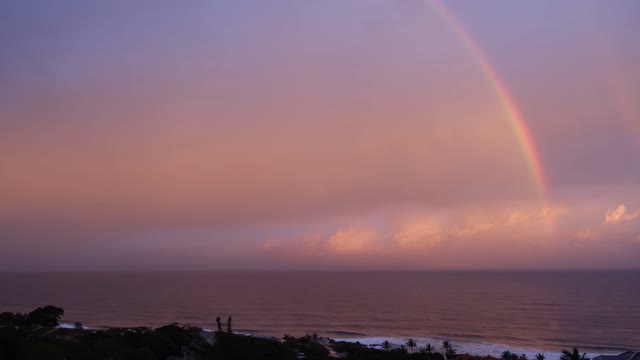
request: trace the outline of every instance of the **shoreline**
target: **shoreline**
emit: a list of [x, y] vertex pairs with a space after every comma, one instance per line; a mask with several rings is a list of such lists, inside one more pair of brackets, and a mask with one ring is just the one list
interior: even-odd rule
[[[540, 353], [544, 354], [546, 360], [560, 360], [562, 348], [556, 351], [528, 346], [523, 346], [477, 341], [461, 340], [454, 337], [447, 338], [441, 337], [411, 337], [417, 342], [416, 353], [430, 343], [434, 348], [434, 352], [442, 352], [441, 345], [444, 340], [450, 340], [459, 354], [483, 357], [491, 357], [500, 359], [502, 352], [509, 351], [518, 355], [525, 355], [529, 359], [535, 359], [536, 354]], [[324, 336], [320, 333], [320, 338], [327, 341], [344, 342], [363, 345], [375, 349], [382, 349], [383, 341], [389, 341], [393, 348], [399, 348], [406, 343], [408, 337], [382, 336]], [[634, 349], [618, 348], [603, 348], [602, 351], [597, 351], [597, 347], [577, 346], [587, 353], [588, 357], [593, 358], [600, 355], [613, 355]], [[232, 334], [264, 339], [283, 340], [283, 336], [276, 336], [268, 334], [262, 334], [249, 330], [237, 329]], [[120, 328], [126, 329], [132, 327], [91, 327], [83, 326], [82, 330], [102, 330]], [[70, 329], [75, 329], [74, 323], [62, 322], [57, 328]], [[212, 335], [216, 333], [216, 329], [206, 328], [199, 328], [205, 333]]]
[[[482, 342], [469, 342], [452, 338], [450, 339], [458, 353], [482, 357], [490, 356], [499, 359], [503, 351], [509, 351], [518, 355], [524, 354], [529, 359], [535, 359], [536, 354], [540, 353], [544, 354], [547, 360], [558, 360], [561, 355], [561, 350], [555, 351], [503, 344]], [[380, 349], [385, 340], [397, 347], [405, 344], [407, 338], [391, 337], [367, 337], [363, 338], [332, 338], [336, 341], [344, 341], [354, 343], [358, 343]], [[432, 337], [412, 337], [417, 343], [417, 350], [424, 348], [428, 343], [435, 347], [437, 353], [443, 350], [441, 348], [442, 341], [447, 339]], [[599, 355], [609, 355], [614, 352], [606, 352], [600, 353], [592, 352], [588, 352], [588, 356], [592, 358]]]

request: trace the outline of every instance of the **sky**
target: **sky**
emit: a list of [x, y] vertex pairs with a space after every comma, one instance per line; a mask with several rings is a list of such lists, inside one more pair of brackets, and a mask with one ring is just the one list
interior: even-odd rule
[[16, 0], [3, 4], [0, 17], [0, 271], [153, 270], [480, 270], [503, 269], [624, 269], [640, 267], [640, 91], [640, 3], [634, 0], [509, 2], [496, 0], [390, 1], [147, 1]]

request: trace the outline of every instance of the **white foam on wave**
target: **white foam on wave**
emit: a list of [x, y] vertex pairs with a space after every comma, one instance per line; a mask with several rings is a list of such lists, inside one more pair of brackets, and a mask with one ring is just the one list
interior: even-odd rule
[[[482, 356], [492, 356], [500, 359], [501, 353], [507, 350], [518, 355], [524, 354], [528, 359], [533, 360], [538, 353], [544, 354], [546, 360], [559, 360], [561, 352], [551, 352], [543, 350], [509, 345], [478, 342], [469, 342], [450, 340], [458, 353]], [[359, 342], [361, 344], [381, 349], [381, 345], [385, 340], [390, 342], [394, 348], [398, 347], [405, 344], [408, 338], [388, 337], [366, 337], [362, 338], [334, 338], [335, 341]], [[417, 347], [413, 350], [416, 352], [424, 349], [427, 344], [431, 344], [436, 352], [442, 352], [442, 338], [432, 338], [424, 337], [422, 338], [412, 338], [416, 341]], [[589, 354], [591, 358], [599, 354]]]
[[[66, 323], [60, 323], [57, 327], [57, 328], [66, 329], [76, 329], [76, 327], [74, 324]], [[82, 328], [83, 329], [89, 329], [89, 327], [83, 325]]]

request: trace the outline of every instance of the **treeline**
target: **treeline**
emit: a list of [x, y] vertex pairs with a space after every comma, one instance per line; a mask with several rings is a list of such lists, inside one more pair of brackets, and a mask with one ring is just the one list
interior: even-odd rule
[[27, 314], [6, 312], [0, 313], [0, 326], [19, 327], [39, 326], [48, 327], [54, 327], [59, 325], [59, 320], [64, 314], [64, 310], [61, 308], [49, 305], [44, 307], [39, 307], [33, 311]]
[[293, 350], [287, 345], [276, 341], [236, 335], [219, 331], [214, 334], [204, 332], [199, 328], [187, 325], [181, 326], [176, 323], [153, 329], [144, 327], [130, 328], [112, 328], [104, 330], [88, 330], [78, 326], [72, 329], [58, 328], [60, 318], [64, 313], [63, 309], [47, 305], [28, 314], [8, 313], [0, 313], [0, 360], [146, 360], [179, 359], [199, 360], [220, 359], [232, 360], [249, 359], [265, 360], [270, 359], [296, 359]]
[[[316, 334], [299, 337], [285, 335], [283, 339], [266, 339], [220, 331], [213, 333], [188, 325], [172, 324], [153, 329], [144, 327], [130, 328], [114, 328], [103, 330], [84, 330], [79, 322], [71, 329], [57, 327], [64, 310], [54, 306], [46, 306], [25, 314], [4, 312], [0, 314], [0, 360], [172, 360], [208, 360], [212, 359], [229, 360], [294, 360], [298, 359], [327, 360], [339, 357], [347, 360], [499, 360], [488, 356], [484, 357], [457, 354], [453, 345], [448, 340], [442, 343], [442, 354], [429, 344], [424, 348], [416, 350], [416, 341], [410, 338], [403, 346], [395, 347], [385, 341], [379, 349], [356, 343], [335, 341], [321, 338]], [[575, 348], [571, 351], [563, 351], [562, 360], [589, 360]], [[523, 355], [516, 355], [507, 351], [502, 354], [501, 360], [529, 360]], [[544, 356], [540, 353], [535, 360], [544, 360]]]

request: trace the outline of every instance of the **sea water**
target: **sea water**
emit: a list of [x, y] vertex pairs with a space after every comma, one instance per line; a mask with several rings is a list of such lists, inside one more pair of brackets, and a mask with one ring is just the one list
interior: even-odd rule
[[497, 355], [506, 349], [531, 355], [538, 351], [554, 354], [574, 346], [593, 355], [640, 349], [640, 271], [497, 271], [493, 272], [210, 272], [0, 273], [0, 311], [27, 312], [39, 306], [50, 304], [65, 308], [64, 322], [82, 321], [85, 326], [96, 328], [119, 326], [158, 326], [174, 322], [214, 329], [217, 315], [225, 321], [231, 315], [235, 331], [260, 335], [282, 336], [286, 333], [297, 336], [315, 332], [322, 336], [377, 344], [387, 339], [399, 345], [409, 337], [417, 339], [420, 347], [430, 343], [439, 349], [442, 340], [449, 339], [462, 352]]

